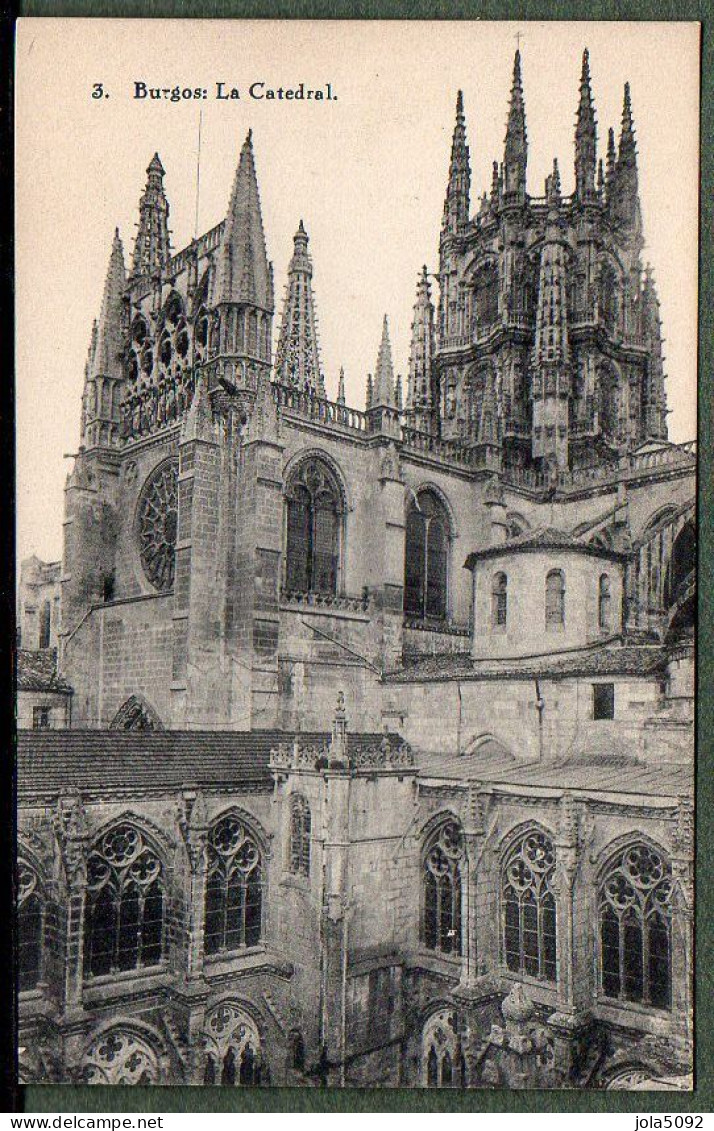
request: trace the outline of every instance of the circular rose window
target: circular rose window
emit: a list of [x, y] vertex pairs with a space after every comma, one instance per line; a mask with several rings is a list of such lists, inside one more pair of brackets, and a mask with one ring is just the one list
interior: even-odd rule
[[138, 534], [141, 563], [148, 580], [159, 591], [170, 589], [174, 582], [175, 548], [177, 533], [177, 486], [178, 464], [173, 458], [161, 464], [148, 478], [141, 493], [138, 509]]

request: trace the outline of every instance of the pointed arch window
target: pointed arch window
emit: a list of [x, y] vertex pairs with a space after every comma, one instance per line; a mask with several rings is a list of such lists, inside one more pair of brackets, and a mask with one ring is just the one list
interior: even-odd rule
[[21, 992], [35, 989], [42, 977], [45, 900], [36, 870], [27, 861], [19, 860], [17, 877], [18, 881], [18, 974], [19, 988]]
[[116, 1026], [96, 1038], [85, 1055], [81, 1075], [81, 1082], [87, 1084], [124, 1085], [152, 1085], [161, 1082], [159, 1058], [150, 1044], [130, 1029]]
[[310, 878], [310, 854], [311, 814], [307, 800], [299, 794], [292, 794], [290, 801], [290, 872]]
[[39, 649], [49, 649], [51, 640], [51, 604], [49, 600], [45, 600], [42, 606], [40, 616], [39, 639]]
[[85, 909], [84, 976], [103, 976], [122, 971], [155, 966], [162, 961], [164, 940], [164, 910], [165, 900], [163, 867], [158, 855], [139, 830], [129, 823], [121, 823], [102, 835], [89, 854], [87, 866], [87, 889]]
[[636, 843], [621, 851], [609, 863], [599, 889], [599, 917], [601, 985], [603, 994], [612, 998], [641, 1003], [663, 1009], [671, 1009], [671, 942], [672, 920], [671, 901], [672, 885], [670, 864], [661, 853], [645, 843]]
[[428, 949], [451, 955], [461, 955], [462, 949], [461, 895], [464, 852], [462, 830], [456, 821], [447, 821], [432, 834], [425, 847], [422, 866], [423, 894], [422, 940]]
[[545, 597], [545, 621], [547, 629], [555, 629], [563, 627], [565, 623], [565, 576], [563, 570], [558, 569], [549, 571], [546, 578]]
[[445, 507], [432, 491], [421, 491], [410, 505], [406, 523], [405, 558], [404, 610], [407, 614], [423, 618], [445, 619], [447, 615], [449, 524]]
[[553, 884], [555, 869], [555, 850], [552, 842], [543, 832], [533, 831], [521, 837], [507, 852], [502, 868], [501, 881], [501, 905], [503, 952], [508, 970], [554, 983], [556, 977], [556, 906]]
[[498, 273], [495, 265], [486, 265], [479, 270], [475, 280], [474, 313], [474, 334], [477, 339], [487, 334], [498, 321]]
[[425, 1024], [422, 1036], [422, 1082], [429, 1087], [467, 1087], [467, 1070], [461, 1042], [457, 1029], [457, 1021], [455, 1013], [448, 1009], [442, 1009], [430, 1017]]
[[208, 841], [208, 872], [206, 895], [204, 943], [207, 956], [255, 946], [260, 942], [262, 934], [264, 880], [262, 855], [256, 839], [237, 816], [231, 814], [218, 821], [210, 831]]
[[507, 594], [508, 582], [507, 575], [503, 572], [497, 572], [494, 576], [492, 582], [492, 625], [495, 630], [501, 632], [505, 631], [507, 624]]
[[324, 461], [317, 458], [303, 462], [291, 478], [286, 493], [286, 556], [285, 585], [288, 592], [337, 595], [339, 582], [343, 512], [342, 493], [335, 476]]
[[612, 264], [607, 262], [602, 265], [600, 273], [600, 302], [601, 320], [609, 334], [615, 334], [619, 328], [620, 318], [620, 286], [618, 273]]
[[602, 574], [599, 579], [598, 598], [598, 623], [600, 631], [609, 631], [611, 627], [611, 608], [612, 602], [610, 577], [606, 574]]
[[255, 1023], [245, 1010], [232, 1002], [223, 1002], [210, 1015], [203, 1035], [206, 1048], [206, 1058], [204, 1072], [204, 1085], [239, 1086], [252, 1086], [269, 1083], [269, 1074], [262, 1058], [260, 1034]]

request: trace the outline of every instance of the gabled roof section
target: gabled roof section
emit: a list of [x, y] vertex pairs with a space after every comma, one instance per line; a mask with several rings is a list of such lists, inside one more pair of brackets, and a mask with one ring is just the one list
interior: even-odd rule
[[17, 685], [18, 691], [33, 691], [72, 694], [73, 688], [57, 673], [57, 652], [55, 648], [36, 650], [19, 650], [17, 654]]
[[543, 526], [510, 538], [502, 543], [488, 546], [472, 552], [465, 561], [465, 568], [473, 569], [475, 562], [481, 559], [511, 553], [547, 550], [572, 551], [609, 559], [620, 559], [624, 556], [615, 551], [586, 543], [571, 533], [551, 526]]

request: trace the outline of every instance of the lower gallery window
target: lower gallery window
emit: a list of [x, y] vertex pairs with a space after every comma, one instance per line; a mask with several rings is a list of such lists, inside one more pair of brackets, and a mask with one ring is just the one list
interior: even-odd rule
[[433, 492], [424, 490], [412, 502], [407, 515], [405, 539], [405, 565], [404, 610], [409, 615], [439, 619], [447, 618], [448, 540], [449, 525], [445, 508]]
[[533, 831], [520, 838], [509, 850], [502, 869], [501, 902], [504, 955], [508, 970], [548, 981], [556, 981], [556, 903], [552, 887], [555, 870], [555, 852], [552, 842], [544, 833]]
[[254, 946], [260, 942], [262, 930], [263, 892], [263, 877], [261, 852], [255, 839], [237, 816], [229, 815], [220, 820], [210, 831], [208, 846], [208, 874], [206, 890], [205, 929], [205, 952], [208, 956]]
[[461, 872], [463, 857], [463, 839], [461, 829], [455, 821], [448, 821], [433, 834], [427, 843], [423, 864], [423, 881], [424, 885], [422, 939], [427, 948], [447, 954], [460, 955], [462, 947], [461, 934]]
[[19, 991], [34, 990], [41, 978], [42, 966], [42, 945], [44, 910], [44, 904], [36, 871], [24, 861], [18, 861], [18, 971]]
[[457, 1029], [457, 1019], [455, 1013], [448, 1009], [443, 1009], [431, 1016], [425, 1024], [422, 1036], [422, 1082], [429, 1087], [464, 1087], [468, 1084], [465, 1059]]
[[85, 911], [84, 975], [99, 976], [158, 964], [162, 959], [163, 941], [164, 889], [162, 865], [155, 851], [146, 842], [139, 830], [128, 824], [120, 824], [102, 836], [89, 855], [87, 867], [87, 889]]
[[602, 991], [606, 996], [667, 1009], [671, 1007], [671, 868], [660, 853], [646, 844], [635, 844], [620, 852], [609, 864], [600, 888], [599, 902], [601, 978]]
[[323, 461], [314, 458], [302, 464], [291, 478], [286, 491], [287, 520], [286, 565], [285, 585], [289, 591], [299, 593], [311, 592], [332, 595], [337, 594], [339, 560], [340, 522], [342, 511], [341, 493], [333, 473]]

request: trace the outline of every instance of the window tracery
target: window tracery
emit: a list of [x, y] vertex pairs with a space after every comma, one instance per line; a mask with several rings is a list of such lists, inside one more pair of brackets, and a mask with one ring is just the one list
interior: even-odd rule
[[231, 814], [224, 817], [211, 829], [208, 840], [208, 870], [206, 890], [205, 929], [204, 935], [205, 951], [207, 956], [257, 945], [261, 940], [263, 905], [263, 867], [262, 854], [255, 838], [237, 816]]
[[338, 590], [341, 531], [341, 519], [343, 511], [341, 491], [334, 475], [325, 462], [316, 457], [303, 462], [291, 476], [286, 492], [287, 526], [286, 549], [286, 589], [293, 593], [318, 593], [336, 595]]
[[132, 1031], [115, 1026], [94, 1041], [84, 1059], [81, 1082], [89, 1084], [130, 1085], [152, 1085], [160, 1082], [160, 1070], [158, 1057], [149, 1044]]
[[601, 978], [602, 991], [606, 996], [667, 1009], [671, 1007], [671, 867], [662, 854], [646, 844], [636, 843], [619, 852], [611, 861], [600, 887], [599, 902]]
[[424, 489], [410, 504], [406, 520], [404, 607], [405, 613], [422, 618], [445, 619], [447, 614], [448, 552], [449, 534], [449, 523], [445, 508], [433, 492]]
[[140, 558], [146, 577], [157, 590], [164, 591], [173, 587], [175, 563], [175, 546], [177, 534], [178, 508], [178, 462], [173, 458], [161, 464], [147, 479], [139, 500], [137, 522]]
[[508, 970], [549, 981], [556, 981], [556, 906], [553, 884], [555, 872], [555, 850], [551, 840], [542, 832], [532, 831], [519, 838], [507, 853], [502, 869], [501, 886], [502, 920], [504, 956]]
[[36, 869], [20, 858], [17, 869], [18, 897], [17, 925], [18, 933], [18, 974], [19, 988], [20, 992], [34, 989], [41, 980], [43, 960], [43, 935], [45, 902]]
[[290, 801], [290, 871], [295, 874], [301, 874], [309, 878], [310, 872], [310, 852], [311, 818], [310, 808], [306, 799], [299, 794], [292, 794]]
[[426, 948], [448, 954], [460, 955], [462, 949], [461, 900], [461, 872], [464, 853], [462, 830], [456, 821], [450, 820], [440, 826], [428, 841], [423, 860], [423, 912], [422, 937]]
[[204, 1074], [204, 1085], [249, 1086], [269, 1083], [268, 1074], [263, 1063], [260, 1037], [256, 1024], [246, 1011], [233, 1002], [224, 1002], [213, 1011], [208, 1020], [204, 1032], [206, 1055]]
[[163, 950], [164, 885], [162, 864], [158, 856], [139, 830], [126, 821], [103, 834], [90, 853], [87, 862], [87, 888], [85, 910], [84, 976], [100, 976], [133, 969], [154, 966], [161, 962]]
[[427, 1087], [467, 1087], [467, 1077], [465, 1059], [457, 1029], [456, 1017], [454, 1011], [449, 1009], [442, 1009], [430, 1017], [424, 1027], [422, 1038], [422, 1080]]

